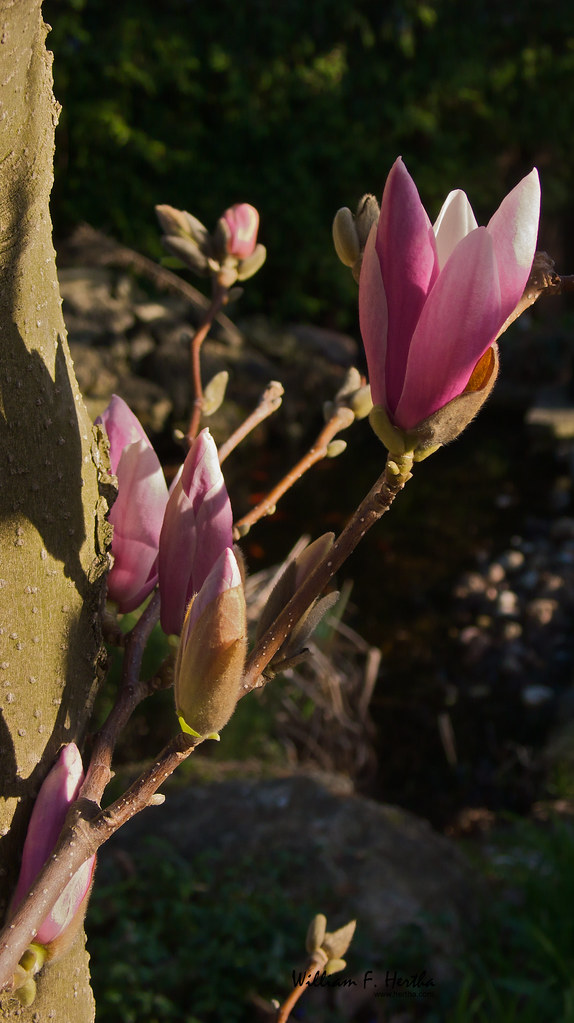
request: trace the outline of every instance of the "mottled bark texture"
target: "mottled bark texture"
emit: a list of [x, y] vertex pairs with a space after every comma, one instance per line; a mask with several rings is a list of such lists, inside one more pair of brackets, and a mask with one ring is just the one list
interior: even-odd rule
[[[0, 693], [0, 919], [4, 914], [17, 876], [20, 853], [33, 800], [62, 743], [82, 739], [97, 683], [100, 654], [99, 607], [103, 584], [102, 517], [106, 507], [98, 495], [97, 467], [99, 455], [74, 374], [65, 337], [51, 235], [49, 199], [53, 176], [54, 133], [59, 111], [52, 93], [51, 56], [46, 50], [40, 0], [0, 0]], [[39, 978], [36, 1002], [27, 1010], [6, 995], [0, 1002], [0, 1018], [41, 1023], [86, 1023], [95, 1017], [89, 982], [88, 956], [80, 939], [62, 960], [47, 966]]]

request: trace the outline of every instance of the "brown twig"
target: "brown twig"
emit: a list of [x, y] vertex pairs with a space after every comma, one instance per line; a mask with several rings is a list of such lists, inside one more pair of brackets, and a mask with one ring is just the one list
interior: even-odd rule
[[513, 311], [502, 326], [497, 336], [496, 341], [521, 314], [542, 296], [546, 295], [557, 295], [574, 291], [574, 275], [560, 276], [554, 269], [554, 261], [544, 252], [538, 251], [535, 255], [531, 272], [522, 297]]
[[307, 970], [302, 981], [296, 985], [291, 993], [278, 1010], [276, 1019], [276, 1023], [286, 1023], [294, 1007], [309, 985], [311, 985], [315, 977], [322, 972], [320, 964], [313, 958], [310, 965]]
[[27, 897], [0, 933], [0, 991], [11, 988], [13, 975], [19, 960], [71, 877], [120, 827], [152, 802], [156, 791], [173, 772], [193, 751], [200, 739], [179, 732], [164, 748], [151, 767], [144, 771], [123, 795], [103, 811], [91, 801], [81, 798], [71, 807], [64, 827], [55, 850], [36, 879]]
[[411, 477], [412, 457], [404, 456], [400, 458], [389, 455], [383, 473], [355, 511], [344, 529], [322, 560], [308, 576], [277, 618], [255, 646], [246, 664], [243, 686], [244, 694], [262, 684], [261, 677], [263, 671], [280, 648], [296, 624], [358, 544], [365, 534], [390, 507], [396, 496]]
[[253, 411], [225, 442], [219, 447], [219, 460], [220, 466], [229, 455], [252, 430], [280, 407], [284, 390], [282, 384], [277, 381], [270, 381], [260, 398], [257, 406]]
[[263, 517], [274, 513], [278, 501], [313, 465], [327, 456], [328, 446], [338, 432], [347, 427], [354, 421], [354, 413], [345, 406], [339, 406], [319, 434], [315, 442], [306, 454], [266, 496], [260, 503], [241, 519], [234, 524], [234, 539], [237, 540], [246, 535], [253, 525]]
[[151, 633], [159, 619], [160, 607], [160, 593], [156, 592], [132, 631], [125, 638], [125, 649], [121, 685], [117, 700], [101, 730], [96, 737], [88, 770], [82, 788], [82, 797], [95, 803], [100, 803], [105, 788], [111, 777], [111, 761], [118, 738], [135, 708], [151, 691], [149, 685], [140, 681], [139, 677], [144, 649]]
[[214, 286], [214, 294], [210, 305], [200, 326], [193, 336], [190, 347], [190, 375], [193, 398], [192, 412], [186, 440], [190, 446], [197, 434], [203, 408], [203, 392], [201, 378], [201, 367], [200, 354], [202, 344], [210, 330], [214, 319], [228, 299], [229, 289], [218, 282]]

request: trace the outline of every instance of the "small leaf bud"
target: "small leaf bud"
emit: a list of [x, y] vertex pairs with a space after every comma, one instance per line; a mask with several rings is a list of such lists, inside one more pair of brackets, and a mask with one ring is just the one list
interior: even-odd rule
[[36, 984], [33, 978], [29, 977], [25, 983], [14, 992], [15, 995], [23, 1007], [28, 1007], [33, 1004], [36, 996]]
[[306, 938], [306, 949], [311, 956], [321, 946], [326, 933], [327, 919], [325, 915], [320, 913], [313, 918], [309, 926]]
[[360, 256], [360, 245], [354, 217], [349, 207], [343, 207], [337, 211], [334, 218], [332, 228], [334, 246], [338, 257], [344, 265], [352, 268]]
[[251, 277], [262, 267], [266, 260], [267, 250], [263, 244], [258, 243], [255, 248], [252, 254], [239, 262], [238, 266], [237, 277], [238, 281], [244, 281]]
[[206, 276], [208, 272], [208, 260], [198, 245], [193, 239], [169, 235], [162, 238], [162, 242], [165, 248], [183, 262], [187, 267], [200, 276]]
[[334, 932], [326, 934], [321, 946], [330, 959], [340, 959], [347, 951], [353, 938], [356, 927], [356, 920], [353, 920], [348, 923]]
[[336, 458], [346, 450], [347, 446], [347, 441], [340, 439], [334, 439], [327, 445], [326, 454], [326, 458]]
[[229, 377], [229, 373], [225, 370], [216, 374], [205, 387], [203, 397], [203, 415], [208, 417], [214, 414], [221, 406], [224, 400]]
[[378, 202], [375, 196], [371, 194], [366, 194], [360, 199], [355, 216], [355, 224], [360, 246], [362, 252], [365, 246], [372, 227], [379, 220], [380, 210]]
[[349, 406], [354, 413], [356, 419], [360, 420], [367, 417], [370, 413], [373, 407], [370, 385], [364, 385], [357, 390], [349, 399]]
[[373, 195], [367, 194], [360, 199], [355, 216], [346, 206], [339, 210], [335, 216], [333, 223], [333, 240], [338, 257], [345, 265], [351, 268], [355, 281], [359, 281], [360, 272], [363, 254], [368, 236], [372, 227], [378, 220], [380, 211], [377, 199]]
[[207, 243], [209, 236], [207, 229], [197, 218], [187, 212], [176, 209], [168, 205], [157, 205], [155, 210], [161, 229], [166, 236], [178, 236], [182, 238], [189, 238], [202, 247]]
[[339, 958], [337, 959], [330, 959], [327, 963], [325, 967], [324, 971], [327, 976], [331, 975], [337, 972], [340, 972], [345, 969], [346, 965], [346, 960]]

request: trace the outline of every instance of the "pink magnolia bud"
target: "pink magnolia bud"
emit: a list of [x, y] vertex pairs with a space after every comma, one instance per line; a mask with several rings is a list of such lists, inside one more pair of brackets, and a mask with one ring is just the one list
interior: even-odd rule
[[413, 181], [399, 157], [391, 169], [385, 188], [378, 226], [372, 227], [365, 250], [360, 279], [359, 299], [361, 330], [366, 352], [373, 401], [395, 429], [409, 432], [464, 392], [476, 368], [521, 297], [531, 271], [537, 237], [541, 189], [534, 169], [505, 198], [486, 227], [478, 227], [465, 194], [459, 190], [449, 194], [433, 229]]
[[114, 395], [108, 407], [97, 421], [105, 427], [110, 443], [111, 470], [118, 478], [118, 496], [109, 513], [109, 520], [114, 526], [112, 545], [114, 564], [108, 576], [108, 590], [110, 598], [118, 603], [120, 612], [125, 613], [139, 606], [157, 583], [157, 559], [160, 533], [168, 497], [167, 486], [158, 458], [139, 421], [122, 399]]
[[184, 622], [175, 670], [174, 688], [177, 713], [184, 731], [204, 737], [214, 737], [230, 718], [238, 700], [247, 644], [246, 607], [241, 574], [232, 548], [226, 548], [218, 558], [199, 592], [190, 603]]
[[159, 582], [161, 598], [161, 623], [165, 633], [180, 633], [188, 603], [193, 595], [199, 591], [221, 553], [232, 544], [232, 510], [219, 463], [217, 449], [207, 427], [195, 439], [186, 457], [181, 474], [169, 496], [159, 543]]
[[242, 260], [250, 256], [254, 251], [256, 244], [259, 225], [259, 215], [257, 210], [249, 204], [243, 203], [234, 205], [226, 210], [222, 216], [229, 233], [226, 246], [228, 254]]
[[[21, 870], [11, 904], [12, 911], [16, 910], [42, 868], [54, 850], [69, 808], [78, 795], [84, 776], [80, 752], [74, 742], [63, 747], [55, 764], [42, 784], [32, 811], [23, 850]], [[38, 944], [49, 945], [58, 940], [74, 920], [78, 913], [83, 913], [89, 892], [96, 859], [95, 854], [80, 867], [66, 886], [52, 909], [39, 928], [35, 940]]]

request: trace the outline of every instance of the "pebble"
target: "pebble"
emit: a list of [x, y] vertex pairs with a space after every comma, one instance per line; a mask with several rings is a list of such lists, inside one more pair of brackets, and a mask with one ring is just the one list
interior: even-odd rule
[[551, 622], [555, 614], [558, 607], [557, 601], [549, 598], [537, 598], [528, 603], [525, 610], [528, 617], [534, 621], [537, 625], [546, 626]]
[[497, 605], [497, 610], [500, 615], [511, 616], [518, 614], [519, 608], [519, 603], [518, 598], [515, 592], [507, 589], [508, 590], [503, 590], [498, 594]]
[[487, 578], [490, 583], [496, 584], [502, 582], [504, 579], [506, 574], [501, 562], [495, 562], [488, 567]]
[[499, 560], [500, 563], [506, 571], [516, 571], [524, 565], [525, 557], [521, 550], [516, 549], [514, 550], [508, 550], [502, 554]]
[[521, 690], [521, 700], [525, 706], [534, 707], [538, 707], [546, 703], [554, 698], [554, 691], [549, 686], [541, 685], [528, 685]]
[[517, 691], [522, 707], [535, 711], [560, 698], [562, 707], [564, 694], [572, 693], [571, 710], [564, 715], [574, 718], [574, 596], [574, 517], [563, 515], [555, 520], [531, 517], [526, 524], [526, 536], [517, 534], [511, 538], [507, 549], [486, 553], [483, 549], [476, 557], [475, 570], [467, 571], [452, 590], [457, 601], [453, 609], [454, 630], [462, 650], [452, 679], [459, 691], [478, 701], [488, 696], [502, 708], [509, 699], [515, 708]]

